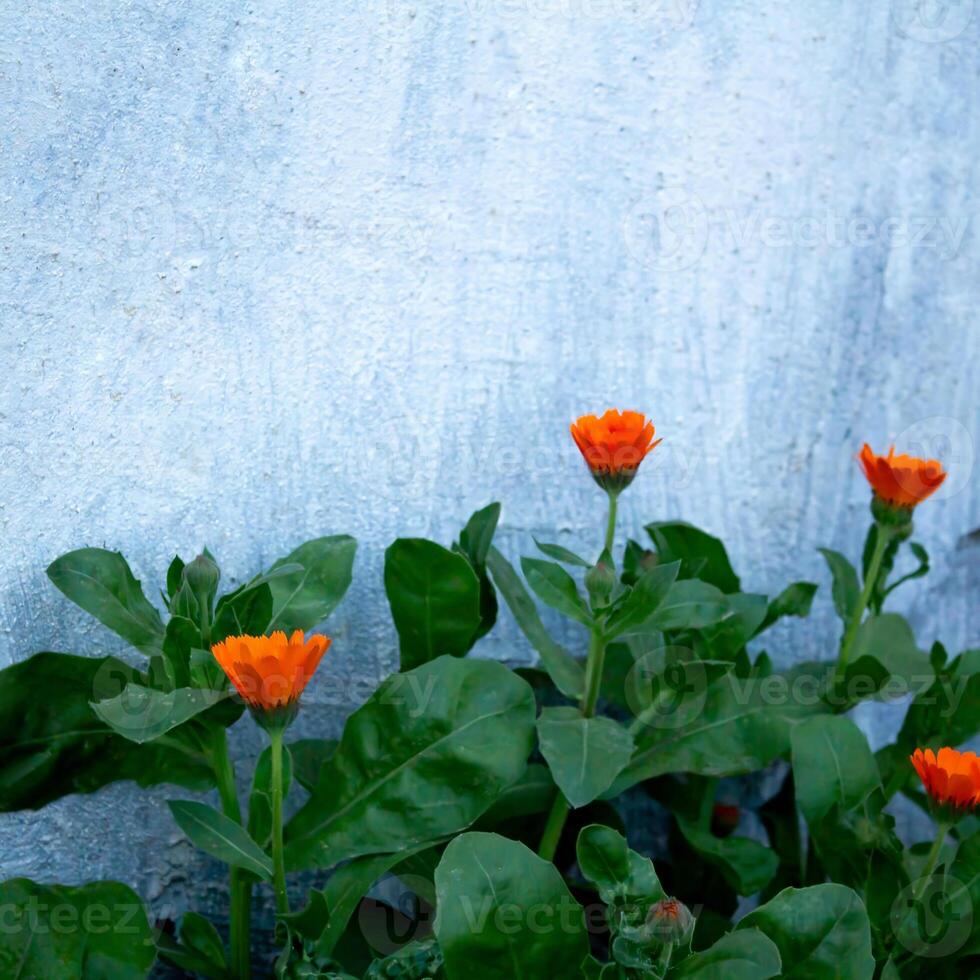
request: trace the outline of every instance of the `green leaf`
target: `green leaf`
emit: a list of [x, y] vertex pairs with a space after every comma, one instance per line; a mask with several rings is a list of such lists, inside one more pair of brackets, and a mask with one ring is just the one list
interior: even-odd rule
[[768, 628], [781, 618], [791, 616], [804, 618], [809, 615], [814, 597], [818, 589], [818, 584], [804, 581], [799, 581], [791, 584], [777, 596], [769, 602], [766, 617], [760, 628], [759, 632]]
[[338, 743], [336, 739], [303, 739], [287, 744], [292, 758], [295, 777], [298, 783], [307, 791], [311, 791], [319, 778], [320, 771], [324, 762], [334, 754]]
[[384, 582], [393, 618], [399, 637], [402, 669], [406, 670], [429, 662], [441, 655], [463, 656], [472, 646], [481, 621], [479, 580], [466, 558], [426, 539], [397, 539], [385, 552]]
[[872, 791], [880, 786], [879, 770], [866, 738], [853, 722], [841, 716], [822, 715], [807, 719], [793, 729], [791, 736], [792, 760], [797, 802], [808, 822], [814, 823], [822, 819], [835, 804], [846, 810], [858, 806]]
[[829, 549], [818, 549], [825, 559], [831, 572], [833, 580], [832, 595], [835, 608], [839, 616], [844, 623], [848, 623], [858, 603], [861, 590], [856, 570], [846, 557], [836, 551]]
[[145, 650], [158, 648], [163, 641], [164, 628], [158, 612], [148, 601], [122, 554], [97, 548], [84, 548], [62, 555], [48, 567], [47, 574], [54, 585], [70, 599], [138, 649]]
[[543, 813], [552, 806], [557, 790], [548, 766], [532, 762], [521, 777], [503, 790], [491, 806], [478, 820], [474, 825], [474, 829], [485, 830], [493, 830], [503, 823]]
[[180, 926], [180, 940], [185, 947], [221, 969], [228, 966], [224, 945], [214, 925], [200, 914], [190, 911], [183, 915]]
[[667, 595], [648, 622], [651, 627], [661, 631], [705, 628], [719, 622], [731, 611], [726, 597], [714, 586], [697, 579], [686, 579], [675, 582], [669, 590]]
[[918, 567], [889, 584], [883, 591], [883, 598], [906, 582], [923, 577], [930, 571], [930, 562], [928, 553], [922, 545], [916, 542], [910, 542], [909, 546], [919, 563]]
[[533, 692], [525, 682], [498, 662], [441, 658], [407, 673], [393, 675], [348, 719], [337, 751], [324, 764], [309, 801], [287, 824], [287, 862], [293, 867], [328, 867], [342, 860], [366, 854], [394, 851], [460, 831], [485, 811], [499, 794], [522, 775], [532, 746], [535, 709]]
[[675, 815], [678, 826], [687, 842], [700, 857], [719, 870], [729, 886], [742, 895], [751, 895], [765, 888], [774, 876], [779, 866], [779, 859], [775, 852], [758, 842], [744, 837], [734, 836], [719, 838], [691, 821], [685, 820]]
[[767, 903], [741, 919], [736, 931], [757, 928], [766, 934], [778, 947], [782, 962], [781, 976], [787, 980], [871, 980], [875, 966], [871, 951], [870, 925], [867, 913], [858, 896], [850, 889], [838, 884], [828, 883], [802, 889], [786, 888]]
[[791, 729], [806, 717], [827, 710], [818, 697], [798, 698], [794, 691], [794, 676], [777, 674], [767, 677], [740, 678], [729, 671], [701, 690], [696, 687], [673, 715], [659, 716], [633, 734], [638, 747], [631, 762], [620, 774], [607, 795], [611, 796], [647, 778], [673, 772], [691, 772], [709, 776], [729, 776], [760, 770], [789, 749]]
[[168, 569], [166, 580], [167, 596], [168, 602], [173, 599], [180, 587], [182, 582], [182, 574], [185, 563], [179, 555], [175, 555]]
[[202, 790], [214, 784], [211, 767], [195, 740], [183, 738], [177, 730], [151, 745], [139, 746], [121, 737], [96, 716], [89, 703], [90, 696], [114, 697], [129, 683], [140, 681], [140, 674], [116, 658], [90, 658], [46, 651], [0, 671], [0, 811], [38, 808], [69, 793], [90, 793], [116, 780], [134, 780], [141, 786], [169, 783]]
[[495, 589], [487, 574], [487, 558], [499, 519], [501, 507], [499, 503], [492, 503], [472, 515], [460, 535], [459, 550], [467, 558], [478, 578], [480, 587], [480, 605], [481, 621], [474, 637], [474, 642], [490, 631], [496, 621], [498, 605]]
[[423, 939], [413, 940], [407, 943], [390, 955], [372, 963], [364, 975], [364, 980], [388, 980], [393, 977], [402, 980], [445, 980], [446, 975], [443, 970], [443, 958], [441, 950], [435, 938], [430, 936]]
[[668, 598], [676, 580], [680, 567], [679, 561], [666, 565], [658, 565], [641, 574], [622, 602], [616, 607], [603, 628], [604, 635], [610, 639], [641, 625], [652, 618]]
[[[900, 615], [888, 613], [867, 619], [860, 625], [854, 639], [849, 663], [844, 673], [844, 685], [849, 699], [856, 701], [880, 691], [885, 699], [891, 694], [904, 695], [911, 691], [921, 691], [932, 683], [935, 675], [928, 655], [918, 648], [914, 635], [907, 621]], [[896, 687], [892, 693], [890, 679]]]
[[774, 943], [760, 931], [752, 929], [726, 934], [707, 950], [688, 957], [668, 973], [668, 980], [759, 980], [789, 976], [782, 972], [779, 951]]
[[726, 597], [730, 613], [718, 623], [704, 630], [704, 637], [712, 656], [716, 658], [735, 661], [746, 645], [762, 628], [768, 609], [767, 597], [757, 594], [736, 593]]
[[611, 719], [603, 717], [584, 718], [577, 708], [565, 707], [544, 708], [537, 722], [537, 728], [541, 752], [548, 763], [555, 781], [571, 805], [577, 808], [593, 801], [609, 787], [621, 769], [629, 762], [633, 749], [633, 739], [624, 727]]
[[967, 741], [977, 733], [977, 720], [980, 716], [980, 649], [964, 651], [947, 666], [940, 666], [934, 683], [918, 694], [908, 709], [897, 742], [904, 750], [902, 755], [906, 756], [917, 747], [939, 747], [943, 745], [957, 745]]
[[560, 692], [569, 698], [578, 699], [584, 692], [584, 671], [581, 664], [551, 638], [541, 621], [533, 601], [512, 566], [496, 548], [491, 547], [488, 555], [487, 564], [494, 581], [519, 626], [538, 654], [545, 669]]
[[92, 711], [113, 730], [129, 740], [140, 744], [151, 741], [207, 710], [228, 696], [228, 691], [216, 692], [198, 688], [183, 688], [167, 692], [151, 689], [135, 683], [128, 683], [116, 697], [91, 703]]
[[740, 582], [730, 563], [723, 543], [717, 538], [686, 522], [680, 521], [664, 521], [646, 525], [646, 529], [654, 544], [661, 562], [683, 561], [687, 567], [700, 566], [698, 577], [705, 582], [715, 586], [724, 593], [740, 592]]
[[270, 576], [268, 583], [273, 598], [273, 615], [265, 631], [282, 630], [288, 633], [297, 630], [309, 631], [324, 621], [339, 604], [351, 582], [353, 563], [357, 546], [355, 539], [345, 534], [314, 539], [306, 542], [273, 565], [269, 572], [275, 572], [289, 566], [298, 565], [300, 569], [289, 573]]
[[273, 597], [268, 581], [257, 581], [244, 584], [237, 589], [221, 597], [217, 604], [215, 612], [215, 620], [212, 630], [212, 638], [215, 643], [219, 642], [229, 636], [252, 635], [258, 636], [265, 633], [273, 614]]
[[595, 885], [604, 904], [622, 906], [637, 903], [651, 905], [663, 898], [664, 893], [652, 862], [647, 858], [629, 848], [624, 837], [612, 828], [598, 824], [592, 824], [583, 828], [579, 834], [576, 851], [579, 868], [585, 879]]
[[533, 539], [535, 544], [540, 551], [547, 556], [559, 562], [573, 566], [587, 569], [592, 567], [589, 562], [572, 552], [568, 549], [556, 544], [542, 542], [535, 538]]
[[477, 963], [480, 980], [539, 980], [543, 977], [575, 977], [589, 952], [583, 911], [572, 897], [555, 865], [538, 857], [524, 845], [493, 834], [468, 833], [455, 838], [446, 849], [436, 871], [437, 914], [435, 928], [449, 980], [462, 980], [472, 976]]
[[77, 978], [89, 980], [143, 980], [154, 962], [156, 951], [142, 901], [130, 888], [118, 882], [98, 881], [75, 887], [41, 885], [24, 878], [16, 878], [0, 883], [0, 907], [3, 911], [3, 926], [0, 930], [0, 976], [14, 980]]
[[170, 800], [168, 804], [176, 822], [192, 842], [206, 853], [228, 864], [251, 872], [266, 880], [272, 880], [272, 860], [238, 823], [208, 805], [196, 801]]
[[589, 611], [572, 577], [558, 564], [525, 556], [521, 561], [522, 569], [529, 585], [541, 600], [564, 615], [585, 625], [589, 625], [593, 622]]

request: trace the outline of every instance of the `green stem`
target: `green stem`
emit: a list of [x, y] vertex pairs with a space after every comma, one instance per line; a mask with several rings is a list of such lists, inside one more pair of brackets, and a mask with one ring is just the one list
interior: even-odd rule
[[274, 877], [273, 881], [275, 893], [277, 914], [285, 914], [289, 912], [284, 863], [282, 824], [283, 784], [282, 750], [283, 730], [270, 731], [271, 749], [272, 830], [272, 844]]
[[937, 828], [937, 833], [927, 857], [919, 882], [914, 892], [914, 901], [918, 901], [928, 884], [940, 855], [943, 844], [951, 826], [950, 822], [940, 821]]
[[[586, 666], [585, 690], [580, 701], [579, 709], [583, 717], [590, 718], [594, 715], [600, 692], [604, 665], [606, 642], [599, 627], [592, 628]], [[559, 789], [548, 817], [538, 850], [539, 857], [553, 861], [570, 808], [569, 803]], [[609, 511], [606, 529], [604, 548], [611, 556], [616, 526], [618, 493], [608, 492]]]
[[865, 579], [864, 586], [857, 604], [851, 614], [841, 645], [837, 673], [841, 677], [847, 664], [856, 635], [871, 596], [876, 585], [884, 555], [891, 537], [891, 530], [878, 523], [876, 533], [875, 546]]
[[608, 492], [609, 503], [609, 507], [606, 531], [604, 545], [604, 549], [612, 555], [617, 514], [618, 500], [618, 493]]
[[[239, 980], [247, 980], [250, 976], [250, 924], [251, 884], [241, 869], [232, 867], [230, 871], [230, 942], [232, 973]], [[241, 811], [237, 795], [235, 774], [228, 750], [226, 729], [218, 726], [212, 739], [211, 756], [214, 773], [224, 814], [236, 822], [241, 824]]]

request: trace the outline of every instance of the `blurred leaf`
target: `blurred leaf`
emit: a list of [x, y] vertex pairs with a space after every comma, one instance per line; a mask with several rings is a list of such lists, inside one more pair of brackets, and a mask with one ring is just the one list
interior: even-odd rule
[[394, 851], [459, 831], [483, 813], [503, 790], [523, 774], [532, 745], [535, 709], [533, 693], [526, 683], [498, 662], [442, 657], [413, 671], [389, 677], [366, 703], [349, 717], [336, 752], [325, 763], [309, 800], [287, 824], [287, 862], [293, 867], [330, 867], [339, 861], [367, 854]]
[[399, 637], [402, 670], [406, 670], [429, 662], [443, 654], [461, 657], [471, 648], [481, 622], [479, 579], [466, 558], [428, 540], [403, 538], [395, 541], [385, 552], [384, 582], [393, 618]]
[[719, 622], [731, 612], [726, 596], [714, 586], [697, 579], [685, 579], [674, 583], [652, 617], [646, 622], [653, 628], [660, 631], [694, 629], [702, 629]]
[[775, 852], [758, 842], [741, 836], [718, 837], [694, 823], [674, 816], [686, 841], [700, 857], [719, 870], [730, 886], [743, 896], [751, 895], [765, 888], [777, 871], [779, 860]]
[[841, 716], [822, 715], [807, 719], [793, 729], [791, 736], [792, 760], [797, 802], [808, 822], [820, 821], [835, 804], [845, 811], [857, 806], [880, 785], [879, 770], [866, 738], [853, 722]]
[[0, 931], [0, 975], [11, 980], [55, 980], [59, 978], [83, 978], [89, 980], [143, 980], [154, 962], [156, 951], [142, 901], [131, 889], [121, 883], [110, 881], [93, 882], [77, 887], [38, 884], [25, 878], [16, 878], [0, 883], [0, 907], [3, 911], [3, 927]]
[[190, 840], [204, 852], [228, 864], [251, 872], [266, 880], [272, 880], [272, 860], [238, 823], [208, 805], [196, 801], [170, 800], [168, 804], [175, 820]]
[[537, 728], [541, 752], [548, 763], [555, 781], [570, 804], [577, 808], [593, 801], [608, 788], [620, 770], [629, 762], [633, 749], [633, 740], [627, 730], [610, 718], [600, 717], [584, 718], [576, 707], [555, 707], [542, 710], [537, 723]]
[[224, 945], [214, 925], [200, 914], [191, 911], [186, 913], [181, 917], [180, 932], [180, 941], [187, 949], [220, 968], [227, 968], [227, 960]]
[[575, 660], [550, 637], [541, 621], [534, 603], [512, 566], [496, 548], [490, 547], [487, 564], [495, 583], [519, 626], [538, 654], [545, 669], [560, 692], [569, 698], [578, 699], [584, 692], [584, 671], [581, 664]]
[[[914, 635], [907, 621], [899, 615], [890, 613], [866, 619], [859, 627], [853, 643], [850, 659], [844, 674], [844, 686], [849, 700], [853, 701], [882, 692], [885, 697], [906, 694], [910, 691], [920, 691], [931, 684], [935, 676], [929, 657], [917, 647]], [[890, 691], [890, 680], [896, 685], [896, 690]]]
[[680, 566], [678, 562], [656, 566], [643, 573], [623, 599], [618, 603], [604, 625], [603, 632], [607, 639], [611, 639], [645, 623], [657, 614], [661, 607], [670, 603], [672, 592], [675, 600], [677, 596], [673, 591]]
[[638, 903], [643, 904], [643, 915], [646, 908], [664, 897], [664, 892], [651, 860], [629, 848], [623, 835], [608, 827], [596, 823], [582, 828], [577, 841], [577, 858], [580, 870], [585, 879], [595, 885], [604, 904], [608, 906], [622, 907]]
[[917, 747], [939, 748], [943, 745], [959, 745], [976, 736], [980, 717], [980, 649], [964, 651], [949, 664], [939, 667], [934, 681], [925, 691], [920, 691], [908, 708], [897, 742], [901, 749], [902, 762]]
[[296, 780], [306, 791], [311, 791], [318, 781], [321, 768], [324, 762], [332, 756], [336, 749], [338, 742], [334, 739], [301, 739], [288, 744], [293, 765]]
[[852, 614], [858, 603], [861, 590], [856, 570], [846, 557], [839, 553], [830, 549], [818, 549], [825, 559], [831, 572], [833, 580], [832, 594], [834, 605], [838, 615], [845, 624], [849, 621]]
[[791, 584], [769, 603], [766, 616], [759, 630], [761, 632], [768, 628], [781, 618], [792, 616], [804, 618], [809, 615], [814, 597], [818, 589], [817, 584], [804, 581], [800, 581]]
[[297, 564], [300, 568], [287, 574], [270, 575], [268, 582], [273, 601], [273, 614], [265, 631], [282, 630], [289, 633], [297, 629], [307, 632], [322, 623], [338, 605], [350, 585], [357, 542], [347, 534], [317, 538], [304, 543], [271, 566], [271, 574]]
[[392, 977], [401, 980], [445, 980], [446, 975], [443, 969], [443, 958], [441, 948], [433, 936], [420, 940], [414, 940], [406, 944], [389, 956], [373, 962], [364, 975], [364, 980], [387, 980]]
[[113, 730], [130, 741], [142, 744], [153, 740], [210, 708], [226, 697], [229, 692], [215, 692], [198, 688], [185, 688], [164, 692], [148, 688], [136, 683], [128, 683], [119, 694], [109, 699], [91, 703], [92, 711]]
[[697, 578], [716, 587], [724, 593], [740, 592], [740, 582], [730, 563], [723, 543], [717, 538], [686, 522], [680, 521], [665, 521], [646, 524], [646, 529], [654, 544], [661, 563], [681, 561], [686, 565], [681, 577], [688, 577], [688, 571], [693, 564], [701, 564]]
[[522, 569], [529, 585], [541, 600], [564, 615], [588, 627], [592, 622], [592, 617], [572, 577], [558, 564], [524, 556], [521, 560]]
[[141, 681], [141, 674], [115, 658], [91, 658], [44, 652], [0, 671], [0, 811], [37, 808], [70, 793], [90, 793], [116, 780], [135, 780], [141, 787], [168, 782], [195, 790], [213, 786], [212, 770], [198, 743], [174, 731], [159, 741], [141, 747], [113, 732], [91, 709], [89, 698], [116, 696], [128, 683]]
[[587, 569], [592, 567], [590, 563], [563, 546], [542, 542], [535, 537], [534, 539], [535, 544], [542, 553], [555, 560], [565, 564]]
[[55, 560], [47, 569], [47, 575], [57, 588], [78, 605], [137, 648], [145, 651], [158, 649], [163, 640], [164, 628], [158, 612], [149, 602], [121, 553], [97, 548], [83, 548], [66, 554]]
[[750, 929], [725, 935], [707, 950], [690, 956], [668, 972], [668, 980], [759, 980], [777, 977], [789, 977], [781, 969], [779, 951], [770, 939], [758, 930]]
[[726, 597], [730, 613], [720, 622], [704, 629], [704, 637], [713, 658], [734, 660], [736, 656], [761, 629], [767, 615], [768, 603], [766, 596], [756, 594], [736, 593]]
[[778, 947], [782, 962], [781, 977], [789, 980], [872, 980], [875, 965], [871, 952], [870, 926], [867, 913], [858, 896], [850, 888], [830, 883], [799, 889], [788, 888], [764, 905], [745, 916], [736, 927], [736, 932], [756, 928], [766, 934]]
[[503, 790], [491, 806], [474, 824], [474, 829], [485, 830], [492, 830], [509, 821], [525, 818], [546, 812], [552, 806], [557, 790], [554, 780], [547, 766], [540, 763], [530, 763], [522, 776]]
[[[583, 912], [570, 894], [558, 870], [523, 845], [494, 834], [466, 833], [454, 839], [448, 846], [436, 871], [437, 913], [435, 930], [445, 961], [448, 978], [472, 977], [475, 963], [481, 980], [539, 980], [543, 977], [575, 977], [590, 950]], [[474, 921], [473, 910], [480, 910]]]

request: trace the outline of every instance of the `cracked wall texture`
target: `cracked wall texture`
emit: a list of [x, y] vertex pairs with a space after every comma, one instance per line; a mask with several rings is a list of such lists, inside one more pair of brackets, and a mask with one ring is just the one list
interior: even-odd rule
[[[57, 554], [87, 544], [122, 550], [153, 595], [175, 550], [189, 557], [205, 542], [237, 582], [313, 535], [348, 531], [361, 541], [352, 590], [329, 624], [336, 643], [314, 683], [316, 704], [297, 724], [299, 734], [337, 734], [347, 713], [397, 661], [381, 579], [383, 548], [398, 534], [451, 539], [471, 510], [495, 498], [504, 502], [501, 547], [514, 557], [538, 534], [587, 551], [599, 543], [604, 508], [567, 435], [572, 416], [613, 404], [650, 412], [664, 441], [622, 502], [623, 537], [654, 518], [684, 517], [724, 537], [747, 589], [774, 592], [794, 577], [823, 583], [810, 621], [781, 624], [767, 646], [780, 663], [833, 653], [838, 634], [818, 544], [857, 556], [866, 526], [868, 494], [853, 457], [862, 440], [943, 455], [953, 474], [916, 522], [935, 568], [896, 597], [925, 645], [939, 637], [954, 651], [978, 642], [975, 447], [980, 366], [977, 323], [980, 12], [967, 1], [929, 18], [913, 2], [780, 4], [681, 0], [451, 0], [445, 3], [124, 2], [67, 0], [0, 5], [0, 284], [3, 383], [0, 389], [0, 665], [46, 650], [129, 653], [48, 584], [43, 569]], [[176, 832], [162, 802], [175, 791], [115, 787], [0, 820], [3, 874], [66, 882], [115, 876], [136, 887], [156, 912], [224, 909], [223, 875]], [[506, 616], [478, 652], [526, 662], [531, 650]], [[896, 710], [865, 709], [860, 718], [877, 741], [895, 726]], [[245, 721], [231, 733], [241, 761], [259, 742]]]

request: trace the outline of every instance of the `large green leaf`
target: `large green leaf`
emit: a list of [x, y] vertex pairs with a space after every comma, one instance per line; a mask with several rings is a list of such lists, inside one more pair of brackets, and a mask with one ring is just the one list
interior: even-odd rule
[[47, 570], [48, 577], [67, 597], [137, 648], [144, 650], [158, 648], [163, 641], [164, 628], [159, 614], [146, 598], [139, 583], [122, 554], [98, 548], [83, 548], [63, 555], [50, 564]]
[[261, 635], [265, 633], [273, 614], [273, 597], [269, 582], [264, 577], [244, 584], [232, 592], [225, 594], [217, 603], [215, 614], [215, 622], [212, 629], [212, 640], [217, 643], [229, 636], [252, 635]]
[[576, 977], [588, 953], [588, 936], [581, 907], [574, 901], [555, 865], [538, 857], [524, 845], [493, 834], [468, 833], [455, 838], [446, 849], [436, 871], [437, 915], [434, 928], [444, 957], [447, 980], [468, 980], [476, 974], [483, 980], [539, 980], [543, 977]]
[[543, 813], [550, 809], [557, 791], [554, 780], [548, 767], [540, 763], [530, 763], [520, 778], [502, 791], [492, 805], [474, 824], [474, 829], [485, 830], [494, 830], [504, 823]]
[[878, 767], [865, 736], [852, 721], [841, 716], [823, 715], [807, 719], [793, 729], [791, 736], [792, 760], [797, 802], [808, 822], [813, 823], [823, 818], [835, 805], [846, 811], [860, 804], [880, 783]]
[[577, 699], [584, 693], [584, 671], [581, 664], [551, 638], [541, 621], [534, 603], [513, 567], [496, 548], [491, 547], [488, 554], [487, 564], [494, 581], [519, 626], [541, 659], [542, 664], [559, 691], [567, 697]]
[[0, 883], [0, 906], [3, 916], [0, 926], [0, 976], [14, 980], [82, 980], [135, 980], [146, 976], [157, 954], [142, 901], [130, 888], [118, 882], [98, 881], [75, 887], [41, 885], [22, 877]]
[[708, 949], [684, 959], [678, 966], [670, 970], [667, 975], [668, 980], [767, 980], [774, 977], [786, 977], [782, 972], [779, 951], [774, 943], [763, 933], [753, 928], [725, 935]]
[[292, 759], [295, 777], [298, 783], [310, 792], [319, 779], [319, 774], [323, 764], [335, 752], [338, 742], [333, 739], [301, 739], [288, 744]]
[[281, 630], [288, 632], [298, 629], [308, 631], [324, 621], [341, 601], [351, 582], [353, 565], [357, 544], [354, 538], [346, 535], [337, 535], [318, 538], [306, 542], [273, 565], [270, 571], [275, 572], [286, 566], [301, 566], [297, 570], [284, 574], [270, 576], [268, 583], [273, 598], [273, 613], [266, 631]]
[[524, 556], [521, 560], [522, 569], [529, 585], [541, 600], [564, 615], [585, 625], [591, 624], [592, 619], [587, 606], [578, 589], [574, 580], [568, 572], [557, 563]]
[[485, 811], [504, 788], [516, 781], [524, 771], [533, 742], [535, 706], [532, 689], [522, 679], [497, 662], [442, 657], [407, 673], [392, 675], [348, 720], [336, 752], [325, 762], [311, 797], [287, 825], [287, 861], [294, 867], [328, 867], [347, 858], [402, 849], [462, 830]]
[[741, 895], [751, 895], [765, 888], [777, 871], [780, 860], [773, 850], [756, 841], [740, 836], [717, 837], [708, 830], [678, 816], [677, 823], [688, 844], [707, 862], [718, 869], [729, 885]]
[[168, 803], [175, 820], [191, 841], [208, 854], [230, 865], [244, 869], [265, 879], [272, 879], [272, 861], [241, 825], [208, 805], [195, 801], [173, 800]]
[[684, 578], [690, 577], [688, 572], [697, 569], [697, 577], [726, 593], [740, 592], [740, 582], [731, 565], [723, 543], [717, 538], [686, 522], [680, 521], [665, 521], [646, 524], [646, 529], [654, 544], [661, 562], [683, 561], [685, 567]]
[[872, 956], [869, 918], [861, 900], [850, 888], [829, 882], [802, 889], [786, 888], [766, 904], [741, 919], [736, 930], [757, 928], [766, 934], [778, 947], [782, 962], [781, 976], [787, 980], [871, 980], [876, 965]]
[[887, 613], [866, 619], [860, 626], [855, 636], [849, 662], [844, 675], [845, 692], [850, 700], [856, 701], [880, 691], [883, 697], [903, 696], [912, 691], [921, 691], [932, 683], [935, 673], [927, 654], [919, 649], [910, 626], [901, 615]]
[[228, 691], [215, 691], [199, 688], [182, 688], [165, 692], [131, 682], [114, 698], [91, 703], [94, 713], [114, 731], [133, 742], [144, 743], [153, 740], [207, 710], [228, 696]]
[[402, 670], [425, 664], [444, 654], [463, 656], [471, 647], [481, 623], [480, 584], [477, 575], [466, 558], [426, 539], [397, 539], [385, 552], [384, 582], [393, 618], [399, 637]]
[[115, 733], [94, 712], [88, 702], [94, 697], [110, 698], [119, 693], [127, 683], [140, 681], [140, 674], [116, 658], [90, 658], [46, 651], [0, 671], [0, 811], [35, 809], [69, 793], [90, 793], [115, 780], [133, 780], [143, 787], [167, 782], [199, 790], [212, 785], [212, 770], [195, 739], [184, 737], [179, 729], [150, 744], [139, 746]]
[[713, 776], [728, 776], [759, 770], [789, 749], [791, 728], [809, 716], [827, 709], [817, 698], [796, 698], [792, 676], [786, 675], [741, 678], [729, 671], [701, 690], [696, 687], [673, 715], [660, 716], [634, 733], [637, 748], [630, 763], [620, 774], [607, 795], [612, 796], [642, 780], [666, 773], [689, 772]]
[[541, 753], [547, 761], [556, 783], [573, 807], [581, 807], [593, 801], [609, 787], [619, 772], [630, 760], [634, 745], [629, 732], [613, 719], [602, 717], [584, 718], [577, 708], [555, 707], [543, 709], [537, 725]]

